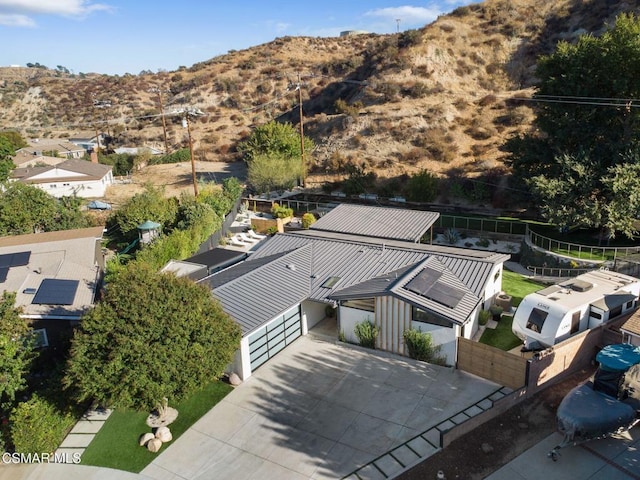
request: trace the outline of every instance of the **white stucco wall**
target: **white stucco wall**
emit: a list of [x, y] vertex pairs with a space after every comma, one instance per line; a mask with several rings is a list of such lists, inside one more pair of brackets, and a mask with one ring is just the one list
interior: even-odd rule
[[433, 344], [441, 346], [441, 350], [440, 355], [445, 356], [447, 365], [455, 365], [456, 345], [456, 338], [461, 334], [461, 326], [455, 325], [451, 328], [444, 327], [420, 322], [412, 321], [411, 324], [411, 328], [432, 334]]
[[358, 339], [355, 334], [355, 324], [367, 321], [375, 322], [375, 316], [374, 312], [345, 307], [339, 307], [338, 319], [339, 331], [344, 333], [346, 342], [358, 343]]
[[328, 304], [314, 301], [304, 300], [301, 305], [303, 320], [306, 318], [306, 326], [307, 330], [302, 334], [305, 334], [319, 322], [325, 317], [325, 309]]

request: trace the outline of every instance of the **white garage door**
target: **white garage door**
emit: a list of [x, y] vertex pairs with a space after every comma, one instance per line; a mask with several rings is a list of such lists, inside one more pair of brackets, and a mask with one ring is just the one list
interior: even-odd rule
[[273, 356], [290, 344], [301, 335], [302, 329], [300, 306], [296, 306], [278, 318], [272, 321], [252, 334], [248, 337], [249, 345], [251, 371], [255, 371], [260, 366]]

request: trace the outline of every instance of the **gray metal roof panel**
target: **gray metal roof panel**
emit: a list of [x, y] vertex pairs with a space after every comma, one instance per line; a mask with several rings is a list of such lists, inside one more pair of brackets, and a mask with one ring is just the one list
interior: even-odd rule
[[440, 214], [436, 212], [414, 210], [386, 207], [381, 207], [347, 204], [340, 204], [322, 217], [310, 227], [314, 230], [320, 230], [365, 236], [417, 242], [422, 236], [437, 220]]
[[304, 246], [286, 254], [271, 257], [271, 261], [264, 264], [255, 261], [242, 263], [252, 264], [252, 268], [243, 274], [212, 290], [212, 295], [220, 301], [224, 309], [240, 326], [244, 335], [248, 334], [268, 321], [287, 310], [293, 305], [300, 302], [309, 297], [309, 282], [311, 267], [311, 246]]

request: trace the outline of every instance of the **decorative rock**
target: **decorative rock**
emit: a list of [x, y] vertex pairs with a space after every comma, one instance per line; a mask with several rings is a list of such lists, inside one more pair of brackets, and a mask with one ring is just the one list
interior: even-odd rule
[[150, 452], [155, 453], [159, 451], [161, 447], [163, 442], [159, 439], [158, 438], [154, 438], [150, 440], [149, 440], [147, 444], [147, 448]]
[[233, 386], [237, 386], [241, 384], [243, 382], [242, 381], [238, 375], [234, 372], [233, 371], [230, 375], [229, 373], [229, 383]]
[[156, 437], [151, 433], [145, 433], [141, 435], [139, 439], [139, 445], [142, 446], [146, 446], [147, 442]]
[[164, 443], [169, 442], [172, 440], [172, 434], [169, 428], [165, 426], [162, 426], [157, 429], [154, 437], [160, 440]]
[[492, 453], [494, 450], [494, 449], [490, 444], [486, 443], [482, 443], [481, 446], [482, 451], [486, 454]]

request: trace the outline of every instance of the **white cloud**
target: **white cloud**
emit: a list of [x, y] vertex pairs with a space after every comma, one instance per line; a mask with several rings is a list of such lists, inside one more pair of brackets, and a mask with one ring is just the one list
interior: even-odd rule
[[283, 22], [277, 22], [275, 25], [276, 30], [279, 34], [280, 33], [287, 31], [291, 26], [291, 24]]
[[381, 17], [393, 21], [400, 20], [407, 24], [425, 24], [434, 21], [439, 15], [443, 13], [441, 9], [436, 7], [398, 6], [400, 7], [390, 7], [371, 10], [365, 13], [365, 16]]
[[112, 7], [108, 5], [99, 3], [93, 3], [89, 0], [0, 0], [0, 22], [6, 25], [26, 27], [24, 26], [35, 26], [35, 22], [30, 15], [53, 15], [77, 18], [83, 18], [96, 11], [113, 11]]
[[24, 15], [16, 14], [0, 14], [0, 25], [20, 27], [35, 27], [35, 22], [29, 17]]

